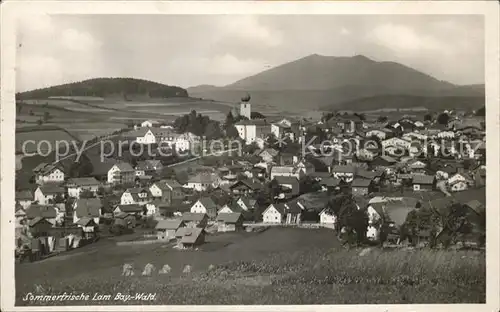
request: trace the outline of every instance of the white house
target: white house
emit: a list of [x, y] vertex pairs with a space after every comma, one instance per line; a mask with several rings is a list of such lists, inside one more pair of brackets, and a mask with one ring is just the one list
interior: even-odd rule
[[319, 215], [320, 217], [320, 224], [325, 227], [332, 228], [330, 229], [335, 229], [335, 223], [337, 222], [337, 218], [335, 214], [328, 212], [327, 209], [323, 209], [320, 213]]
[[43, 163], [33, 169], [35, 176], [35, 180], [37, 184], [50, 183], [59, 183], [64, 181], [65, 175], [64, 171], [56, 165], [47, 164]]
[[120, 201], [121, 205], [132, 205], [130, 204], [144, 205], [148, 203], [151, 199], [148, 190], [144, 188], [130, 188], [125, 191], [122, 195]]
[[107, 179], [108, 183], [115, 184], [125, 184], [134, 183], [135, 179], [135, 169], [131, 165], [127, 163], [122, 162], [113, 165], [109, 170], [107, 174]]
[[205, 214], [210, 218], [215, 218], [217, 214], [217, 206], [214, 202], [210, 197], [203, 197], [199, 199], [198, 199], [193, 205], [190, 210], [191, 213], [198, 213]]
[[174, 140], [173, 144], [175, 144], [175, 149], [177, 152], [181, 151], [185, 151], [193, 149], [194, 145], [200, 141], [200, 138], [192, 133], [188, 132], [176, 136]]
[[453, 139], [455, 137], [455, 133], [452, 131], [442, 131], [437, 134], [438, 139], [439, 138], [444, 139]]
[[38, 203], [40, 205], [46, 205], [52, 203], [56, 198], [58, 196], [63, 198], [65, 193], [65, 191], [63, 187], [57, 185], [53, 185], [47, 184], [45, 185], [39, 186], [36, 190], [34, 194], [34, 201]]
[[190, 177], [184, 187], [196, 190], [197, 191], [203, 191], [210, 187], [217, 188], [220, 184], [221, 180], [219, 176], [213, 173], [200, 173], [196, 175], [191, 177]]
[[458, 180], [448, 185], [451, 192], [458, 192], [467, 190], [469, 187], [469, 185], [466, 181]]
[[264, 223], [281, 223], [285, 220], [284, 219], [286, 208], [283, 204], [270, 204], [266, 210], [262, 213]]
[[146, 128], [150, 128], [158, 125], [159, 123], [158, 121], [152, 120], [147, 120], [141, 123], [141, 127]]
[[75, 198], [80, 198], [80, 194], [85, 191], [90, 191], [95, 197], [97, 194], [99, 186], [99, 182], [95, 178], [91, 177], [84, 177], [82, 178], [72, 178], [67, 181], [66, 185], [68, 192], [68, 196]]
[[267, 137], [271, 132], [271, 124], [265, 120], [242, 120], [236, 123], [235, 126], [241, 139], [242, 139], [247, 143], [245, 144], [250, 144], [254, 142], [259, 138], [263, 139]]
[[136, 142], [142, 144], [153, 144], [157, 143], [156, 137], [152, 130], [148, 128], [146, 128], [145, 131], [139, 131], [139, 133], [137, 137], [136, 138]]

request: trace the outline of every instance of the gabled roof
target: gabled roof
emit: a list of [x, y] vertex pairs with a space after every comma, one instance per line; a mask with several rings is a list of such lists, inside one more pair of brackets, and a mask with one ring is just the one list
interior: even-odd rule
[[50, 223], [46, 218], [42, 217], [35, 217], [34, 219], [30, 220], [28, 224], [30, 225], [28, 226], [34, 226], [39, 223], [41, 222]]
[[48, 183], [41, 186], [39, 186], [39, 188], [44, 195], [49, 195], [64, 194], [65, 190], [65, 189], [58, 184], [52, 184]]
[[86, 216], [89, 217], [99, 217], [100, 215], [100, 210], [102, 207], [102, 203], [100, 199], [98, 198], [81, 198], [76, 201], [74, 205], [76, 205], [76, 210], [77, 216], [82, 217]]
[[197, 183], [208, 184], [212, 184], [217, 181], [219, 177], [215, 174], [211, 173], [200, 173], [196, 175], [191, 177], [188, 179], [188, 183]]
[[370, 183], [371, 185], [372, 180], [368, 179], [357, 178], [353, 180], [351, 184], [352, 187], [369, 187]]
[[94, 222], [93, 218], [87, 217], [81, 217], [76, 223], [76, 224], [84, 226], [95, 225], [95, 220]]
[[286, 210], [286, 208], [283, 203], [277, 203], [273, 204], [270, 204], [267, 208], [263, 213], [264, 215], [271, 207], [272, 206], [282, 215], [284, 215]]
[[292, 184], [292, 186], [299, 185], [299, 181], [296, 177], [284, 176], [277, 176], [273, 178], [281, 185], [282, 184]]
[[320, 185], [323, 185], [329, 187], [335, 187], [339, 185], [341, 180], [336, 178], [330, 177], [326, 177], [328, 178], [324, 178], [320, 181]]
[[217, 206], [214, 201], [213, 201], [211, 197], [206, 196], [204, 197], [199, 198], [197, 202], [200, 202], [207, 210], [212, 209], [218, 208], [217, 207]]
[[245, 210], [243, 208], [236, 203], [232, 203], [225, 205], [222, 209], [226, 207], [230, 209], [233, 213], [241, 213]]
[[241, 185], [245, 185], [246, 186], [250, 189], [255, 191], [261, 189], [262, 185], [261, 183], [247, 179], [243, 179], [245, 180], [241, 180], [230, 186], [230, 189], [232, 189]]
[[203, 213], [197, 213], [185, 212], [184, 214], [183, 212], [182, 219], [184, 221], [191, 221], [200, 222], [205, 218], [207, 218], [207, 215]]
[[160, 181], [161, 183], [166, 185], [167, 186], [171, 189], [178, 188], [182, 188], [181, 184], [175, 180], [171, 179], [165, 179]]
[[82, 177], [80, 178], [72, 178], [68, 179], [67, 184], [67, 185], [84, 186], [88, 186], [99, 185], [99, 183], [95, 178], [91, 177]]
[[339, 166], [335, 166], [332, 168], [332, 172], [341, 173], [355, 173], [357, 168], [351, 165], [337, 165]]
[[216, 221], [220, 221], [226, 223], [233, 224], [238, 222], [242, 218], [242, 214], [238, 212], [234, 212], [232, 213], [221, 213], [217, 215]]
[[181, 243], [186, 244], [194, 244], [203, 233], [204, 231], [204, 229], [200, 228], [185, 228], [181, 241]]
[[30, 219], [38, 217], [47, 218], [56, 218], [57, 216], [57, 212], [54, 206], [42, 205], [33, 204], [26, 211], [26, 217]]
[[271, 148], [266, 148], [264, 149], [258, 154], [259, 156], [265, 152], [272, 156], [273, 157], [277, 156], [279, 152], [275, 149]]
[[243, 202], [247, 208], [251, 209], [254, 208], [255, 204], [256, 204], [256, 200], [251, 198], [245, 197], [240, 197], [239, 200], [243, 201]]
[[168, 220], [159, 220], [156, 226], [155, 225], [155, 229], [166, 230], [176, 230], [181, 227], [183, 226], [183, 220], [179, 219], [170, 219]]
[[286, 208], [285, 212], [288, 213], [297, 214], [302, 212], [302, 209], [298, 204], [296, 200], [292, 200], [284, 204], [285, 208]]
[[123, 193], [129, 192], [127, 193], [134, 194], [145, 193], [149, 193], [148, 189], [146, 188], [136, 187], [138, 188], [129, 188]]
[[428, 175], [422, 174], [416, 174], [414, 175], [413, 176], [412, 183], [415, 184], [425, 184], [429, 185], [434, 183], [435, 179], [435, 176]]
[[144, 208], [142, 206], [135, 204], [131, 204], [127, 205], [118, 205], [117, 208], [119, 208], [122, 212], [133, 213], [143, 212]]
[[118, 162], [120, 163], [116, 163], [115, 165], [120, 171], [125, 172], [130, 172], [135, 171], [133, 167], [128, 163], [124, 162]]

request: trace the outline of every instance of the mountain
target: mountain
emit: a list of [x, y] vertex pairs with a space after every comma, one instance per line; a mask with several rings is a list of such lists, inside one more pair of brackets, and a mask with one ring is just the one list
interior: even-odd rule
[[189, 93], [184, 89], [179, 87], [166, 85], [146, 80], [130, 78], [96, 78], [77, 82], [71, 83], [33, 90], [16, 94], [16, 98], [20, 100], [35, 99], [42, 99], [50, 97], [63, 96], [75, 96], [108, 97], [117, 96], [121, 97], [134, 96], [142, 96], [156, 98], [181, 97], [187, 97]]
[[[188, 92], [192, 96], [225, 101], [236, 102], [249, 91], [252, 97], [252, 103], [266, 107], [272, 111], [280, 112], [293, 110], [299, 112], [338, 104], [358, 99], [384, 95], [441, 96], [484, 96], [484, 85], [460, 86], [440, 80], [411, 68], [395, 62], [378, 62], [361, 55], [350, 57], [343, 57], [323, 56], [315, 54], [275, 67], [252, 76], [245, 78], [223, 87], [208, 86], [188, 88]], [[264, 112], [263, 108], [259, 109]]]

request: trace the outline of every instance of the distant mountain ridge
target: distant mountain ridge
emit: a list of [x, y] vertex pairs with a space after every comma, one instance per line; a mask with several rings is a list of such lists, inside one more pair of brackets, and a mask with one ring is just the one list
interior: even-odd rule
[[188, 93], [185, 89], [175, 86], [170, 86], [142, 79], [128, 78], [95, 78], [82, 81], [65, 84], [18, 93], [16, 94], [16, 98], [20, 100], [33, 99], [40, 99], [52, 97], [71, 96], [106, 97], [115, 96], [126, 98], [128, 96], [142, 96], [156, 98], [181, 97], [187, 97]]
[[349, 101], [376, 96], [389, 95], [434, 96], [463, 96], [484, 97], [484, 85], [459, 86], [448, 82], [439, 80], [431, 76], [404, 65], [393, 62], [378, 62], [361, 55], [350, 57], [321, 56], [317, 54], [313, 54], [300, 59], [272, 68], [222, 87], [217, 87], [205, 85], [186, 89], [191, 96], [206, 98], [223, 101], [236, 101], [248, 91], [252, 96], [252, 102], [261, 105], [268, 105], [276, 110], [291, 110], [318, 109], [322, 107], [328, 107]]

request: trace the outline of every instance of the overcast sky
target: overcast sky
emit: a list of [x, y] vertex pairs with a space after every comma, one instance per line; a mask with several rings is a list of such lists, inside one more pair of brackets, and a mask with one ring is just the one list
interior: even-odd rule
[[437, 78], [459, 84], [484, 83], [484, 24], [481, 16], [454, 16], [450, 15], [404, 16], [328, 15], [322, 16], [280, 16], [230, 15], [218, 16], [198, 15], [194, 16], [180, 15], [73, 15], [43, 16], [27, 16], [19, 22], [17, 63], [18, 67], [17, 90], [22, 91], [96, 77], [130, 77], [147, 79], [167, 84], [187, 87], [203, 84], [225, 85], [267, 69], [314, 53], [335, 56], [347, 56], [361, 54], [373, 59], [383, 61], [396, 61], [424, 72]]

